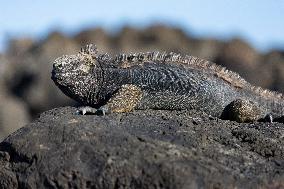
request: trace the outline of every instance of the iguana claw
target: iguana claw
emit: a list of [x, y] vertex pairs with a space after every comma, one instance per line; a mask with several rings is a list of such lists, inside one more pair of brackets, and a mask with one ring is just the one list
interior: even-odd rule
[[98, 113], [97, 112], [97, 109], [95, 108], [93, 108], [89, 106], [82, 106], [84, 107], [79, 107], [77, 111], [76, 112], [77, 115], [94, 114]]
[[82, 106], [84, 107], [79, 107], [77, 111], [76, 112], [77, 115], [84, 115], [89, 114], [104, 115], [102, 116], [106, 115], [107, 111], [108, 113], [108, 108], [107, 106], [103, 106], [98, 109], [88, 106]]

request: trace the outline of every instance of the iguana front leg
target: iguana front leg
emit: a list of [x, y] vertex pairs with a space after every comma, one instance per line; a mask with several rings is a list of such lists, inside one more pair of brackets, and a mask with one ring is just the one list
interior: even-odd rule
[[113, 95], [107, 103], [98, 109], [93, 108], [89, 107], [82, 107], [76, 112], [83, 114], [83, 115], [87, 113], [97, 114], [101, 114], [105, 115], [105, 114], [114, 112], [119, 113], [134, 111], [132, 110], [135, 108], [142, 98], [142, 94], [143, 94], [142, 90], [138, 87], [134, 85], [130, 84], [124, 84], [126, 85], [122, 85], [120, 89]]

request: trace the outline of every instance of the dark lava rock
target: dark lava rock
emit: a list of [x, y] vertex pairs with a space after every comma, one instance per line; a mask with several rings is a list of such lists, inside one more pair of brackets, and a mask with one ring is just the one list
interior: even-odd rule
[[192, 111], [137, 111], [130, 113], [108, 115], [104, 116], [86, 115], [75, 115], [76, 109], [69, 107], [50, 110], [44, 113], [38, 119], [9, 136], [0, 145], [0, 183], [3, 188], [284, 188], [284, 125], [280, 123], [266, 123], [244, 124], [216, 119], [205, 114]]

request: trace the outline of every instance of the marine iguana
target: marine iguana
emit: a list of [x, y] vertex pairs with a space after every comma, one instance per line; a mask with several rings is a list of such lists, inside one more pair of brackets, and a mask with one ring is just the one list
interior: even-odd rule
[[82, 51], [75, 55], [65, 55], [56, 59], [53, 65], [52, 75], [52, 79], [59, 88], [68, 96], [87, 106], [79, 108], [79, 112], [83, 114], [90, 112], [95, 113], [129, 112], [135, 109], [156, 109], [173, 110], [194, 109], [203, 111], [213, 116], [240, 122], [252, 122], [264, 118], [271, 120], [275, 118], [284, 115], [284, 97], [282, 94], [263, 89], [252, 85], [235, 73], [208, 61], [189, 55], [184, 56], [176, 53], [165, 53], [153, 52], [129, 54], [122, 54], [112, 57], [107, 54], [99, 54], [96, 46], [91, 44], [80, 50]]

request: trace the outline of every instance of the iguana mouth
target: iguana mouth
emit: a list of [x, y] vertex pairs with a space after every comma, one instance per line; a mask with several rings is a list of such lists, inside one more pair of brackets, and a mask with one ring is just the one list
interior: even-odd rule
[[62, 85], [66, 85], [64, 81], [66, 81], [66, 75], [68, 74], [61, 72], [59, 72], [54, 69], [53, 69], [51, 73], [51, 78], [55, 83], [55, 84], [59, 86]]
[[56, 78], [58, 77], [55, 76], [56, 74], [55, 70], [53, 69], [51, 73], [51, 79], [55, 82], [56, 82]]
[[58, 81], [62, 81], [63, 80], [62, 73], [60, 73], [54, 69], [53, 69], [51, 73], [51, 79], [56, 83], [58, 83]]

